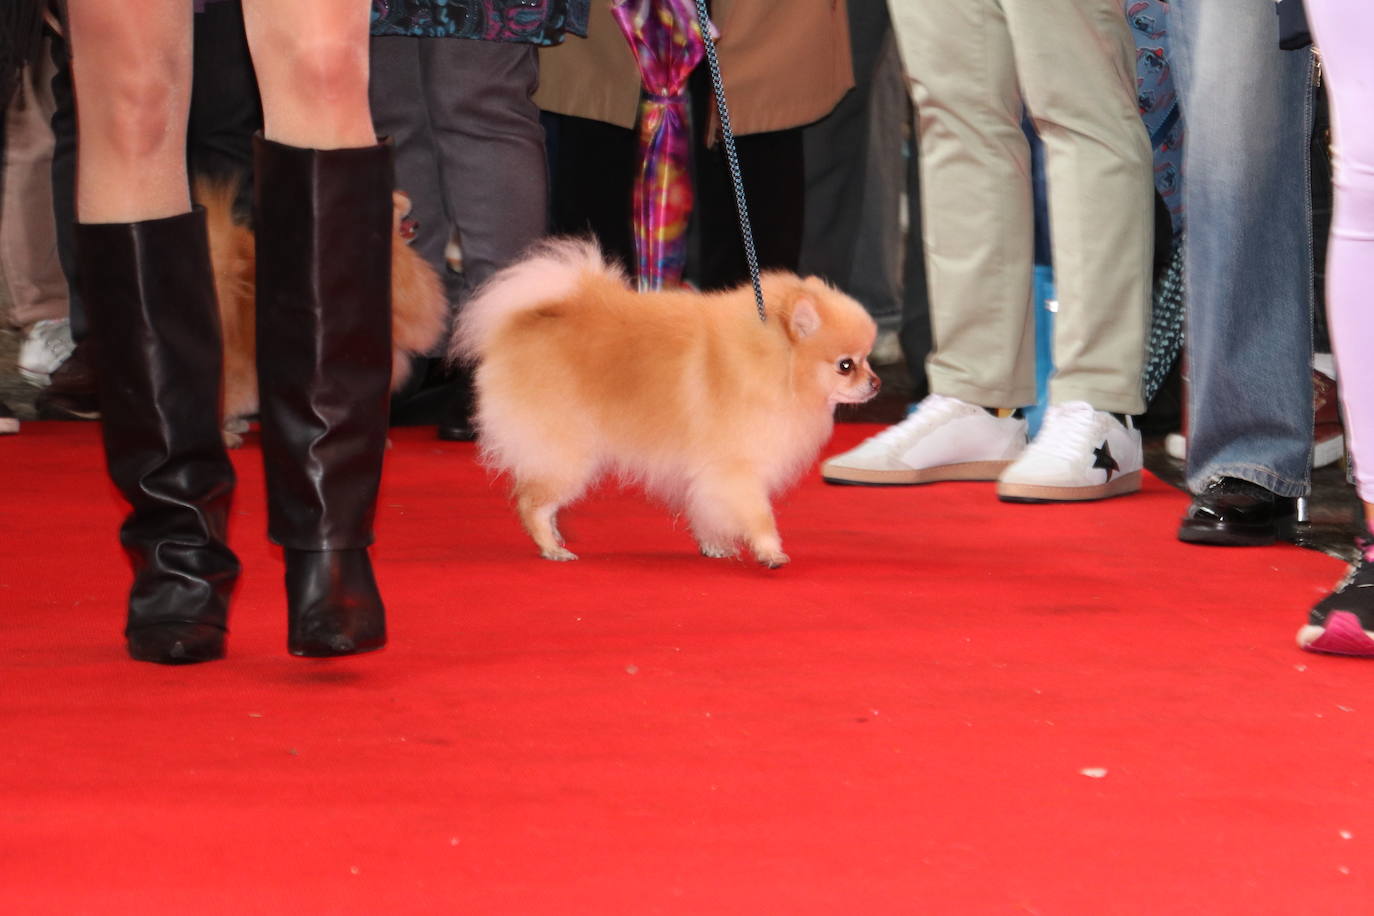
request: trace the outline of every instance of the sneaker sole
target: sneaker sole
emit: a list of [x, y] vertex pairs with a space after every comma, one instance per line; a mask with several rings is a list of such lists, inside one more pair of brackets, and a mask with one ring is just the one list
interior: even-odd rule
[[17, 418], [9, 417], [0, 417], [0, 435], [8, 435], [17, 434], [20, 430], [20, 422]]
[[1364, 657], [1374, 657], [1374, 635], [1363, 629], [1357, 616], [1347, 610], [1330, 613], [1325, 627], [1306, 625], [1297, 634], [1298, 645], [1305, 650], [1330, 654]]
[[101, 414], [97, 411], [86, 412], [80, 411], [39, 410], [37, 419], [48, 421], [59, 421], [84, 422], [97, 421], [101, 420]]
[[18, 365], [17, 370], [22, 379], [30, 385], [37, 388], [47, 388], [51, 383], [51, 374], [27, 368]]
[[1015, 483], [999, 482], [997, 489], [998, 498], [1005, 502], [1029, 503], [1094, 501], [1137, 492], [1141, 487], [1141, 473], [1135, 470], [1101, 485], [1086, 487], [1060, 487]]
[[923, 469], [879, 470], [822, 466], [821, 472], [822, 478], [827, 483], [840, 485], [883, 486], [906, 486], [955, 481], [995, 481], [1012, 461], [985, 461], [954, 464]]

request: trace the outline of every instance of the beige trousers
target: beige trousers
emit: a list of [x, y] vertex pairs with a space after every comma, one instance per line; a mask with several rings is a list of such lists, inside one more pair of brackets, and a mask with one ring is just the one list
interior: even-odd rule
[[53, 204], [51, 171], [54, 140], [50, 125], [54, 107], [50, 86], [54, 71], [46, 42], [39, 56], [40, 66], [26, 67], [21, 76], [21, 85], [4, 116], [6, 144], [3, 153], [3, 175], [0, 179], [0, 272], [7, 287], [11, 306], [4, 323], [25, 327], [39, 320], [68, 317], [68, 287], [58, 259]]
[[924, 232], [935, 347], [926, 365], [932, 391], [990, 407], [1020, 407], [1035, 401], [1034, 314], [1032, 300], [1033, 226], [1030, 154], [1021, 126], [1023, 103], [1044, 145], [1057, 299], [1050, 403], [1083, 400], [1104, 411], [1143, 413], [1141, 376], [1148, 342], [1153, 234], [1152, 151], [1136, 106], [1135, 50], [1119, 0], [891, 0], [893, 18], [919, 113]]

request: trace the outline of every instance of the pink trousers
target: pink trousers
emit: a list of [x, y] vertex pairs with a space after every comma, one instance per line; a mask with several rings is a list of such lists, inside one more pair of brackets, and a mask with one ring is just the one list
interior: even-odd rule
[[1358, 493], [1365, 503], [1374, 503], [1374, 3], [1369, 0], [1306, 0], [1309, 19], [1318, 45], [1332, 105], [1333, 135], [1336, 164], [1334, 211], [1327, 270], [1329, 320], [1347, 426], [1348, 445], [1355, 463]]

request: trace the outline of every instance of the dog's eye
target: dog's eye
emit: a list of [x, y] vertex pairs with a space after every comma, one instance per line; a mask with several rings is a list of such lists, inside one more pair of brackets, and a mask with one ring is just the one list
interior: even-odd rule
[[854, 361], [849, 358], [843, 358], [837, 364], [837, 369], [840, 374], [847, 375], [853, 372], [855, 365]]

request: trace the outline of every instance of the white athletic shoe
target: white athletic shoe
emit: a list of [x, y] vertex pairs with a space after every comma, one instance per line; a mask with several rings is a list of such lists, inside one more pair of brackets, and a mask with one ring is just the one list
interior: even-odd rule
[[1014, 417], [998, 418], [985, 409], [953, 397], [932, 394], [926, 397], [905, 420], [875, 435], [854, 448], [824, 461], [821, 470], [824, 481], [840, 484], [907, 485], [958, 480], [994, 480], [1026, 448], [1026, 420]]
[[1136, 492], [1140, 489], [1143, 452], [1140, 432], [1127, 419], [1127, 426], [1107, 412], [1096, 410], [1088, 402], [1076, 401], [1052, 406], [1047, 409], [1040, 431], [1019, 459], [1004, 471], [997, 486], [998, 497], [1005, 501], [1029, 502], [1094, 500]]
[[17, 360], [18, 371], [27, 382], [38, 387], [46, 387], [50, 384], [51, 374], [67, 360], [75, 346], [72, 338], [68, 318], [41, 320], [32, 325], [23, 337]]

